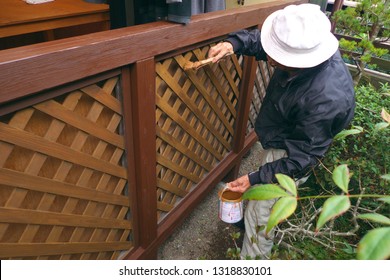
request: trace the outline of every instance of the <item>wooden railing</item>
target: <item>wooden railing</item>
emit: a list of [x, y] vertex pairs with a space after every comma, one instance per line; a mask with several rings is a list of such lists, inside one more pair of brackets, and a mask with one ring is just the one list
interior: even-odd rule
[[183, 67], [186, 61], [204, 58], [211, 44], [220, 40], [230, 32], [245, 28], [258, 28], [270, 13], [286, 5], [305, 1], [277, 1], [248, 7], [194, 16], [189, 25], [159, 22], [1, 51], [0, 62], [0, 259], [32, 258], [37, 259], [154, 259], [159, 246], [218, 182], [237, 176], [241, 159], [257, 139], [253, 131], [253, 122], [261, 103], [272, 70], [265, 62], [256, 62], [253, 58], [233, 56], [215, 65], [207, 66], [197, 71], [185, 71]]

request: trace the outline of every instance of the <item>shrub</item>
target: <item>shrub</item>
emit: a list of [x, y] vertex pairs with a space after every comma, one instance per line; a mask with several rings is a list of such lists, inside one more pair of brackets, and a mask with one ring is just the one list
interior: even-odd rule
[[[390, 116], [388, 112], [390, 107], [389, 96], [389, 86], [385, 84], [378, 90], [370, 86], [359, 86], [356, 90], [357, 107], [351, 129], [343, 131], [336, 136], [336, 140], [319, 167], [314, 170], [314, 176], [297, 190], [293, 180], [285, 175], [277, 174], [278, 184], [269, 184], [251, 188], [244, 194], [243, 199], [267, 200], [271, 197], [280, 199], [274, 205], [267, 225], [260, 225], [267, 232], [276, 227], [278, 234], [274, 253], [270, 258], [281, 258], [342, 259], [352, 258], [356, 255], [360, 259], [381, 259], [390, 257], [390, 227], [389, 208], [390, 200], [388, 184], [390, 177], [387, 168], [389, 161], [389, 132]], [[239, 254], [238, 250], [233, 250], [234, 253]]]
[[354, 174], [354, 179], [351, 181], [350, 188], [355, 189], [359, 187], [359, 181], [355, 178], [360, 178], [360, 184], [366, 187], [369, 193], [389, 193], [389, 188], [388, 183], [380, 176], [389, 172], [388, 168], [390, 161], [390, 154], [389, 150], [390, 144], [390, 129], [381, 129], [377, 124], [382, 122], [381, 115], [382, 107], [388, 112], [390, 111], [390, 87], [384, 83], [378, 91], [372, 85], [364, 86], [366, 85], [356, 87], [356, 103], [355, 116], [351, 124], [352, 128], [362, 132], [358, 134], [345, 137], [334, 142], [320, 166], [313, 171], [315, 175], [311, 179], [311, 184], [317, 184], [324, 186], [331, 184], [331, 175], [326, 170], [325, 166], [329, 169], [341, 164], [347, 164], [349, 168]]
[[338, 33], [350, 36], [349, 39], [340, 38], [340, 46], [344, 51], [344, 57], [352, 60], [353, 63], [357, 66], [358, 74], [354, 77], [355, 85], [357, 85], [364, 74], [366, 68], [376, 67], [370, 64], [372, 56], [381, 57], [385, 57], [389, 53], [387, 49], [377, 47], [375, 43], [388, 41], [389, 37], [390, 17], [389, 1], [377, 0], [363, 0], [354, 8], [348, 7], [347, 9], [337, 11], [333, 18], [336, 22], [337, 30]]

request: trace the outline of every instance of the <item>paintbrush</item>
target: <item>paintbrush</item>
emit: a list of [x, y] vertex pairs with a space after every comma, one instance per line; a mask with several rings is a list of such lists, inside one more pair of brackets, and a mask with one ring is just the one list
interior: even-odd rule
[[[210, 58], [194, 62], [189, 61], [184, 64], [184, 70], [186, 71], [191, 69], [196, 70], [197, 70], [202, 67], [206, 65], [211, 64], [214, 57], [212, 57]], [[226, 53], [218, 62], [222, 59], [227, 57], [228, 56], [232, 55], [234, 53]]]

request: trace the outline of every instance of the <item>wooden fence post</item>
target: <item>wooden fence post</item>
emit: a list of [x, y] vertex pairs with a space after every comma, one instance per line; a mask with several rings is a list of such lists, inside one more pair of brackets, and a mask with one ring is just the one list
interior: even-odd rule
[[132, 124], [126, 125], [125, 129], [132, 129], [132, 133], [133, 137], [132, 142], [134, 153], [135, 186], [129, 186], [129, 195], [134, 197], [130, 200], [137, 206], [132, 208], [133, 212], [134, 238], [135, 252], [131, 254], [141, 259], [157, 259], [157, 250], [145, 251], [151, 243], [155, 241], [157, 237], [157, 212], [156, 189], [157, 184], [156, 177], [156, 145], [155, 110], [156, 106], [155, 97], [155, 65], [154, 58], [150, 58], [134, 63], [130, 69], [130, 89], [129, 96], [124, 96], [124, 115], [131, 114]]
[[[245, 56], [243, 66], [243, 73], [240, 86], [240, 94], [238, 103], [237, 116], [236, 124], [234, 133], [233, 148], [232, 153], [239, 153], [244, 147], [247, 134], [246, 133], [248, 121], [249, 111], [253, 94], [253, 90], [256, 72], [256, 61], [254, 57], [249, 57]], [[236, 179], [238, 175], [241, 162], [241, 157], [234, 166], [233, 168], [224, 179], [226, 181], [230, 181]]]

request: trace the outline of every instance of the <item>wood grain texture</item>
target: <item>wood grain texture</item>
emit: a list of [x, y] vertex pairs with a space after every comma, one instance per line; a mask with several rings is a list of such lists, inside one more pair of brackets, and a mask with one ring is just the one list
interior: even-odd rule
[[[50, 42], [8, 50], [0, 51], [0, 58], [0, 82], [2, 89], [0, 96], [0, 103], [13, 100], [66, 83], [123, 66], [146, 58], [155, 56], [203, 41], [223, 36], [234, 30], [256, 26], [261, 22], [271, 13], [288, 4], [307, 2], [288, 0], [271, 2], [220, 12], [203, 14], [194, 16], [190, 24], [186, 25], [175, 24], [166, 22], [158, 22], [115, 30], [105, 31], [59, 41]], [[100, 63], [95, 63], [98, 56]]]

